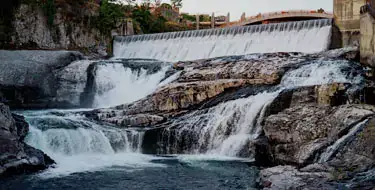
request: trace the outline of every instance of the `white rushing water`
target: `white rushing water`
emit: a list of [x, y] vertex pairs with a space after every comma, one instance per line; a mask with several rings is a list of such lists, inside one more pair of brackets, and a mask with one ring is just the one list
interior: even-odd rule
[[[163, 67], [160, 71], [152, 74], [148, 74], [146, 69], [140, 69], [139, 72], [131, 69], [132, 68], [125, 67], [120, 63], [115, 63], [111, 64], [104, 64], [98, 65], [95, 80], [97, 90], [94, 100], [94, 107], [110, 107], [133, 102], [142, 98], [153, 92], [158, 86], [158, 85], [165, 76], [168, 66]], [[165, 84], [169, 82], [162, 82]]]
[[[212, 155], [213, 157], [220, 156], [230, 156], [228, 157], [240, 156], [246, 153], [247, 146], [252, 140], [256, 139], [261, 131], [261, 124], [267, 107], [278, 95], [283, 89], [292, 89], [296, 87], [318, 85], [336, 83], [343, 83], [360, 84], [363, 80], [363, 78], [353, 64], [347, 61], [328, 61], [318, 60], [310, 62], [296, 69], [293, 69], [284, 74], [278, 91], [270, 92], [262, 92], [255, 95], [226, 102], [217, 105], [206, 110], [198, 110], [187, 115], [171, 124], [171, 128], [166, 130], [164, 134], [168, 138], [165, 138], [163, 143], [167, 143], [167, 148], [166, 153], [174, 154], [178, 152], [194, 154], [201, 154]], [[171, 141], [170, 138], [175, 138], [175, 141]]]
[[122, 58], [147, 58], [168, 61], [180, 61], [201, 59], [232, 55], [241, 55], [253, 53], [282, 52], [304, 52], [308, 53], [324, 51], [328, 48], [331, 35], [331, 20], [326, 20], [316, 20], [296, 22], [290, 22], [274, 24], [215, 29], [191, 31], [165, 33], [134, 36], [117, 37], [114, 42], [114, 56]]
[[[198, 111], [192, 113], [188, 115], [182, 120], [177, 121], [171, 125], [174, 126], [181, 126], [177, 132], [165, 135], [174, 135], [176, 139], [184, 139], [184, 135], [188, 133], [196, 134], [197, 142], [194, 142], [189, 153], [199, 154], [203, 153], [214, 156], [225, 156], [234, 157], [239, 156], [241, 149], [250, 141], [257, 138], [261, 131], [261, 127], [260, 122], [262, 121], [265, 109], [270, 102], [277, 96], [279, 92], [274, 92], [268, 93], [264, 92], [247, 98], [242, 98], [226, 102], [213, 107], [209, 108], [207, 112], [202, 114]], [[170, 150], [171, 153], [174, 150]], [[189, 141], [193, 139], [188, 139]]]
[[25, 112], [26, 119], [30, 124], [30, 131], [25, 140], [26, 143], [34, 147], [42, 150], [56, 161], [57, 165], [53, 168], [49, 169], [43, 176], [48, 177], [54, 177], [68, 175], [72, 173], [99, 170], [109, 167], [118, 166], [133, 168], [152, 167], [161, 165], [151, 163], [152, 156], [140, 155], [144, 132], [133, 130], [124, 130], [111, 127], [101, 126], [92, 122], [88, 121], [82, 116], [65, 111], [55, 110], [48, 111], [43, 111]]
[[312, 61], [308, 64], [300, 67], [297, 69], [292, 70], [286, 73], [283, 77], [281, 82], [281, 86], [285, 88], [291, 88], [303, 86], [307, 86], [327, 84], [336, 83], [345, 83], [358, 84], [362, 82], [363, 78], [362, 76], [358, 74], [354, 76], [356, 70], [351, 62], [342, 60], [338, 61], [321, 61]]

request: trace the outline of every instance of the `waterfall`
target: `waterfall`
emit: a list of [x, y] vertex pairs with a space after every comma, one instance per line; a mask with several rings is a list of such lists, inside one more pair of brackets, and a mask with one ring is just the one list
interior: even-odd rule
[[[140, 68], [142, 67], [136, 69], [125, 66], [123, 63], [103, 63], [97, 65], [95, 80], [95, 91], [94, 103], [93, 107], [109, 107], [132, 102], [145, 97], [156, 89], [161, 81], [165, 76], [165, 73], [169, 67], [168, 65], [162, 66], [162, 68], [154, 72], [150, 69]], [[164, 85], [168, 82], [163, 82]]]
[[262, 92], [252, 96], [239, 98], [239, 99], [227, 101], [210, 108], [197, 110], [173, 121], [162, 133], [159, 140], [160, 148], [159, 153], [168, 154], [177, 154], [181, 153], [188, 154], [201, 154], [237, 157], [252, 157], [254, 148], [251, 143], [257, 138], [262, 130], [261, 124], [264, 118], [267, 107], [279, 94], [282, 90], [291, 89], [298, 87], [336, 83], [340, 83], [361, 84], [364, 80], [361, 72], [357, 65], [348, 61], [318, 60], [306, 63], [295, 69], [291, 69], [285, 73], [277, 90], [269, 92]]
[[241, 55], [253, 53], [282, 52], [304, 52], [309, 53], [323, 51], [329, 47], [332, 19], [322, 19], [320, 20], [314, 20], [261, 25], [257, 25], [236, 27], [215, 29], [177, 32], [130, 36], [116, 37], [114, 41], [114, 56], [122, 58], [147, 58], [168, 61], [180, 61], [201, 59], [232, 55]]
[[[171, 124], [170, 129], [167, 129], [163, 135], [166, 139], [165, 143], [167, 143], [168, 153], [178, 153], [181, 149], [180, 145], [183, 144], [183, 153], [192, 153], [197, 154], [201, 153], [226, 156], [239, 156], [244, 146], [252, 140], [257, 138], [261, 131], [261, 127], [260, 123], [263, 119], [265, 109], [270, 102], [277, 96], [279, 92], [274, 92], [268, 93], [264, 92], [247, 98], [242, 98], [217, 105], [203, 112], [199, 110], [187, 115]], [[176, 138], [176, 142], [172, 140]]]
[[66, 175], [77, 172], [90, 171], [112, 166], [122, 166], [131, 167], [148, 166], [153, 164], [149, 162], [151, 158], [143, 155], [140, 155], [144, 132], [135, 130], [126, 130], [98, 124], [87, 120], [86, 118], [71, 110], [45, 110], [43, 111], [29, 111], [21, 112], [30, 124], [30, 130], [25, 140], [26, 143], [34, 147], [42, 150], [53, 159], [57, 162], [57, 166], [46, 173], [46, 177], [51, 177], [55, 176]]
[[140, 152], [140, 146], [143, 140], [143, 132], [139, 132], [135, 130], [124, 130], [106, 126], [103, 126], [93, 122], [89, 121], [77, 113], [65, 111], [38, 111], [31, 114], [24, 112], [26, 119], [30, 124], [30, 133], [27, 137], [26, 142], [31, 145], [53, 155], [61, 155], [70, 156], [80, 154], [93, 154], [97, 153], [102, 154], [113, 154], [117, 152]]
[[288, 88], [293, 88], [301, 86], [307, 86], [328, 84], [335, 83], [344, 83], [359, 84], [364, 80], [359, 70], [361, 70], [357, 64], [347, 61], [342, 60], [338, 61], [334, 61], [330, 60], [326, 61], [319, 61], [313, 61], [296, 69], [290, 71], [286, 73], [283, 77], [281, 82], [281, 86]]

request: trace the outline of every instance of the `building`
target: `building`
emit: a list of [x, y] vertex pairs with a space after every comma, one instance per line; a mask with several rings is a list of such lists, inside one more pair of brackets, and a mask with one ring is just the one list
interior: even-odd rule
[[343, 46], [355, 45], [359, 44], [360, 40], [360, 11], [361, 7], [367, 3], [374, 5], [375, 5], [375, 0], [334, 0], [334, 16], [335, 22], [342, 34], [342, 40]]

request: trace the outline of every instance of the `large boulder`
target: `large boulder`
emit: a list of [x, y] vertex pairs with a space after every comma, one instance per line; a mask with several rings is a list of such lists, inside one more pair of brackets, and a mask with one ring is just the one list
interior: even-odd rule
[[25, 122], [23, 117], [14, 114], [12, 115], [8, 107], [1, 103], [0, 104], [0, 170], [0, 175], [8, 175], [33, 172], [45, 169], [55, 162], [41, 151], [34, 148], [24, 143], [23, 141], [28, 131], [28, 124]]
[[362, 120], [374, 114], [375, 107], [363, 105], [344, 105], [336, 107], [322, 106], [314, 104], [301, 104], [287, 109], [277, 114], [267, 117], [265, 121], [264, 128], [265, 136], [268, 137], [275, 163], [282, 164], [287, 164], [304, 165], [315, 162], [317, 154], [329, 145], [332, 144], [342, 136], [347, 133], [349, 129]]
[[277, 190], [281, 189], [292, 190], [302, 189], [317, 190], [323, 189], [328, 190], [333, 190], [339, 187], [336, 183], [330, 183], [330, 180], [333, 178], [331, 173], [328, 168], [320, 165], [313, 166], [313, 167], [300, 170], [292, 166], [287, 165], [285, 166], [278, 166], [264, 169], [260, 171], [259, 178], [259, 187], [265, 190]]
[[68, 65], [74, 61], [83, 59], [83, 55], [81, 53], [72, 51], [8, 51], [0, 50], [0, 102], [4, 102], [13, 108], [40, 108], [64, 106], [68, 106], [66, 101], [59, 102], [59, 99], [55, 99], [58, 93], [59, 84], [56, 76], [60, 69]]
[[371, 169], [375, 166], [375, 143], [374, 145], [375, 137], [375, 118], [373, 117], [368, 119], [368, 121], [362, 126], [363, 130], [358, 130], [358, 132], [353, 134], [353, 136], [348, 139], [346, 145], [337, 150], [335, 156], [330, 161], [329, 159], [329, 164], [342, 171], [348, 171], [356, 173], [359, 172], [364, 172]]

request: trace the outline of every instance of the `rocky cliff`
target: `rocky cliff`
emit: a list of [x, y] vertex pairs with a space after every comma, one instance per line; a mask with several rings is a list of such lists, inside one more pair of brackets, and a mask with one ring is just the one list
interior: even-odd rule
[[48, 9], [39, 1], [24, 1], [16, 1], [11, 5], [3, 7], [10, 11], [1, 11], [5, 14], [0, 21], [0, 29], [2, 30], [0, 38], [0, 47], [7, 49], [48, 49], [50, 50], [61, 49], [80, 50], [85, 53], [98, 53], [105, 56], [111, 40], [110, 34], [101, 32], [95, 25], [95, 19], [99, 14], [99, 5], [93, 4], [94, 7], [90, 9], [81, 5], [71, 5], [67, 3], [60, 3], [57, 1], [53, 6]]

